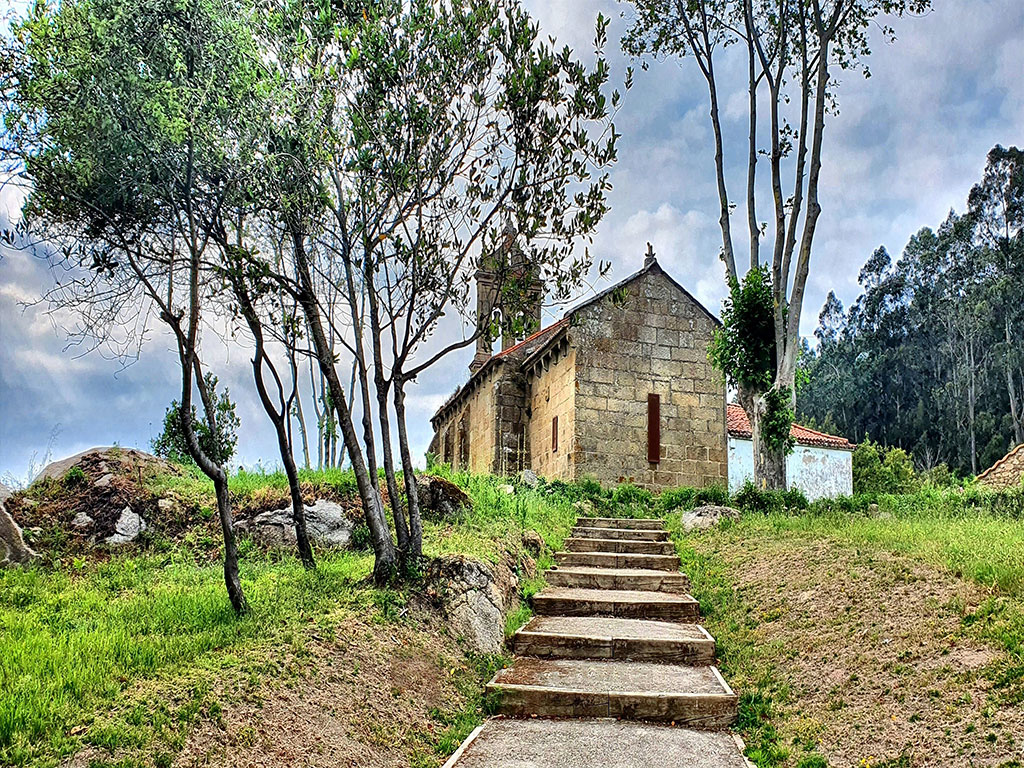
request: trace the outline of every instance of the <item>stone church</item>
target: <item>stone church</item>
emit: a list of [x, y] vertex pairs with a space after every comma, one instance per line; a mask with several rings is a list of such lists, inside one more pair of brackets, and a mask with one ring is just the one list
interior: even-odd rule
[[[630, 481], [652, 490], [681, 486], [727, 485], [726, 383], [707, 361], [707, 348], [719, 320], [659, 266], [649, 247], [643, 269], [567, 312], [562, 319], [521, 341], [505, 338], [500, 352], [492, 354], [488, 340], [480, 340], [469, 378], [432, 417], [434, 436], [429, 450], [452, 467], [479, 473], [511, 474], [527, 468], [548, 479], [574, 480], [590, 475], [606, 485]], [[491, 276], [484, 269], [477, 273], [478, 310], [486, 311]], [[541, 290], [536, 291], [536, 306], [528, 313], [536, 324], [540, 317]]]

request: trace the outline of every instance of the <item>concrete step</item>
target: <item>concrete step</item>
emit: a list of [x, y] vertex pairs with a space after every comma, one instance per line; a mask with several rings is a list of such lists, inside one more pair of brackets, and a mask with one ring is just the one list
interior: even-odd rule
[[633, 660], [695, 665], [707, 665], [714, 663], [715, 641], [704, 628], [695, 624], [683, 624], [645, 620], [598, 617], [536, 616], [511, 638], [515, 655], [549, 658]]
[[695, 622], [699, 617], [699, 604], [691, 595], [647, 591], [550, 587], [532, 597], [533, 610], [539, 615], [554, 616], [608, 616], [622, 618], [635, 618], [687, 622]]
[[619, 539], [635, 541], [668, 541], [669, 533], [664, 530], [644, 530], [589, 527], [578, 523], [572, 530], [571, 535], [575, 537], [590, 538]]
[[672, 571], [678, 570], [680, 563], [678, 556], [670, 555], [625, 554], [602, 552], [557, 552], [554, 559], [558, 565], [566, 567], [575, 567], [579, 566], [603, 568], [636, 568]]
[[674, 554], [676, 549], [670, 541], [637, 541], [626, 539], [583, 538], [572, 537], [565, 541], [565, 549], [569, 551], [582, 552], [601, 552], [643, 554]]
[[609, 528], [637, 530], [664, 530], [664, 521], [657, 518], [613, 518], [591, 517], [579, 517], [576, 524], [583, 527]]
[[594, 589], [653, 591], [672, 593], [687, 593], [690, 588], [690, 581], [687, 575], [677, 571], [666, 571], [653, 569], [601, 568], [589, 567], [557, 567], [547, 571], [545, 577], [549, 586]]
[[500, 695], [499, 712], [508, 716], [523, 717], [603, 717], [670, 722], [680, 725], [705, 728], [726, 728], [735, 721], [738, 699], [715, 668], [638, 662], [519, 658], [512, 667], [499, 672], [487, 686], [488, 693]]
[[743, 757], [743, 744], [737, 737], [727, 733], [703, 731], [657, 724], [603, 719], [557, 720], [534, 719], [524, 720], [492, 719], [476, 730], [461, 748], [445, 764], [443, 768], [647, 768], [654, 767], [751, 768], [751, 764]]

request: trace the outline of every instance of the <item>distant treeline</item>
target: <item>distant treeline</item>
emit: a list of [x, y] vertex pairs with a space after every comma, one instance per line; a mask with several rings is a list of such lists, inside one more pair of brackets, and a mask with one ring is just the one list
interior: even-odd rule
[[877, 248], [858, 275], [863, 292], [847, 312], [831, 291], [819, 317], [816, 349], [806, 348], [802, 363], [806, 378], [798, 396], [798, 418], [859, 442], [868, 437], [883, 444], [903, 447], [924, 470], [942, 463], [962, 474], [981, 472], [1024, 438], [1024, 186], [1024, 151], [997, 146], [990, 152], [983, 179], [971, 190], [966, 214], [951, 213], [938, 229], [924, 228], [910, 239], [900, 259], [894, 263], [884, 247]]

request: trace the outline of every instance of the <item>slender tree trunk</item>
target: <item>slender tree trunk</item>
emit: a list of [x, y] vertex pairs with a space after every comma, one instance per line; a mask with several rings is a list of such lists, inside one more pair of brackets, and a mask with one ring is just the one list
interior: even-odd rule
[[[409, 531], [406, 522], [405, 513], [397, 481], [391, 438], [390, 425], [388, 418], [387, 388], [382, 380], [376, 383], [378, 402], [378, 413], [381, 432], [382, 446], [382, 456], [384, 464], [385, 478], [396, 530], [397, 545], [403, 556], [408, 555], [409, 545]], [[407, 489], [408, 493], [408, 479], [406, 479]]]
[[236, 538], [234, 533], [227, 476], [226, 472], [221, 468], [213, 479], [216, 493], [218, 509], [224, 542], [224, 563], [223, 567], [224, 577], [229, 599], [237, 615], [241, 615], [247, 613], [249, 609], [240, 580], [238, 561], [238, 552]]
[[[262, 406], [274, 426], [278, 442], [279, 452], [287, 477], [292, 507], [292, 514], [300, 559], [306, 569], [315, 569], [315, 562], [307, 530], [304, 505], [296, 466], [293, 454], [293, 444], [287, 428], [288, 411], [282, 383], [273, 364], [267, 355], [262, 325], [247, 289], [239, 277], [233, 275], [231, 280], [235, 296], [255, 342], [255, 350], [252, 365], [255, 384]], [[267, 388], [264, 378], [264, 369], [269, 369], [276, 383], [279, 405], [275, 404]]]
[[723, 239], [723, 256], [729, 275], [734, 278], [738, 278], [731, 234], [730, 207], [726, 185], [724, 167], [724, 150], [717, 90], [712, 71], [708, 81], [711, 106], [711, 117], [715, 147], [715, 162], [717, 183], [720, 207], [720, 216], [719, 221]]
[[757, 128], [757, 92], [759, 80], [755, 72], [755, 55], [750, 13], [746, 6], [744, 14], [747, 32], [748, 80], [748, 107], [749, 115], [748, 138], [747, 195], [747, 211], [749, 240], [749, 262], [751, 270], [759, 266], [759, 229], [756, 216], [755, 195], [757, 152], [756, 142]]
[[393, 577], [397, 564], [397, 556], [394, 544], [381, 503], [376, 484], [372, 481], [362, 454], [343, 388], [334, 365], [334, 358], [324, 331], [314, 293], [301, 235], [296, 234], [294, 246], [300, 282], [299, 301], [308, 322], [315, 351], [330, 393], [333, 407], [337, 413], [339, 426], [350, 458], [375, 553], [374, 578], [377, 583], [385, 583]]
[[410, 449], [406, 421], [404, 381], [396, 376], [394, 398], [400, 450], [403, 466], [409, 516], [409, 558], [416, 560], [422, 557], [422, 521], [418, 493], [418, 486], [412, 456]]
[[233, 526], [233, 518], [228, 487], [228, 477], [226, 469], [206, 455], [200, 446], [192, 419], [192, 404], [193, 370], [196, 374], [196, 381], [211, 430], [216, 433], [215, 409], [212, 397], [202, 378], [195, 350], [195, 335], [190, 332], [187, 337], [179, 332], [179, 355], [182, 367], [182, 397], [179, 417], [190, 455], [204, 474], [214, 482], [219, 519], [224, 543], [224, 577], [229, 599], [237, 616], [248, 612], [248, 606], [240, 581], [237, 546]]
[[977, 474], [978, 470], [977, 461], [976, 430], [976, 388], [975, 365], [974, 343], [973, 339], [968, 339], [967, 343], [968, 365], [968, 413], [970, 448], [972, 474]]
[[303, 413], [301, 389], [299, 385], [299, 379], [298, 366], [294, 356], [294, 350], [290, 350], [290, 358], [291, 374], [296, 392], [295, 401], [295, 415], [298, 423], [303, 456], [304, 467], [307, 471], [311, 468], [308, 435]]
[[[1022, 418], [1015, 384], [1013, 367], [1007, 358], [1005, 369], [1011, 417], [1014, 433], [1014, 445], [1024, 443], [1024, 422]], [[1008, 350], [1012, 348], [1012, 342], [1010, 330], [1010, 322], [1008, 317], [1004, 323], [1005, 339]]]

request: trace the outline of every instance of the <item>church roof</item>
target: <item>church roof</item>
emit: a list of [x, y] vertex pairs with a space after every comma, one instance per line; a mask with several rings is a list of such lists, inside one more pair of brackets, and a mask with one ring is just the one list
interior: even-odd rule
[[[845, 450], [853, 450], [856, 446], [845, 438], [828, 434], [794, 423], [791, 428], [791, 435], [797, 444], [816, 447]], [[747, 416], [742, 407], [737, 404], [729, 403], [727, 407], [727, 426], [729, 436], [741, 439], [752, 439], [752, 430]]]

